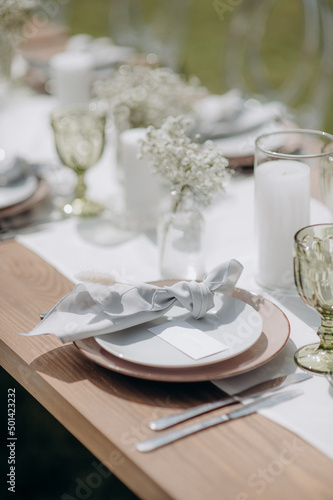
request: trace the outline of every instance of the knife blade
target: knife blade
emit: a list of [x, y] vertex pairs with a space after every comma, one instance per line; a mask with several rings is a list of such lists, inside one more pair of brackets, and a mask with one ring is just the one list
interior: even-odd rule
[[295, 373], [288, 375], [275, 378], [255, 385], [232, 396], [208, 403], [205, 403], [186, 410], [174, 415], [171, 415], [154, 420], [149, 423], [149, 427], [153, 430], [163, 430], [210, 411], [232, 404], [239, 403], [245, 398], [258, 396], [268, 391], [274, 391], [280, 389], [289, 385], [297, 383], [312, 377], [312, 375], [307, 373]]
[[256, 412], [261, 409], [270, 407], [299, 396], [304, 392], [296, 389], [291, 391], [287, 391], [261, 398], [251, 403], [245, 405], [235, 410], [225, 414], [205, 420], [196, 424], [191, 425], [179, 430], [169, 432], [137, 443], [136, 449], [141, 452], [149, 452], [195, 433], [197, 433], [203, 430], [229, 421], [249, 415]]

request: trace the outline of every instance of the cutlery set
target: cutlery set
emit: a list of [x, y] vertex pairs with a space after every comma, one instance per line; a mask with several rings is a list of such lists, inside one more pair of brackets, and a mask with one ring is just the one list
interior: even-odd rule
[[[309, 374], [305, 373], [297, 373], [275, 378], [253, 386], [234, 395], [214, 402], [208, 403], [191, 408], [175, 415], [172, 415], [151, 421], [149, 425], [151, 429], [157, 431], [164, 430], [190, 419], [216, 409], [226, 406], [238, 403], [242, 403], [241, 407], [222, 415], [217, 416], [183, 428], [179, 430], [173, 431], [139, 442], [136, 447], [138, 451], [143, 452], [151, 451], [203, 430], [229, 421], [249, 415], [256, 412], [261, 409], [270, 407], [301, 395], [303, 392], [299, 390], [294, 390], [282, 392], [264, 397], [260, 397], [265, 393], [279, 390], [292, 384], [298, 383], [313, 377]], [[254, 398], [253, 402], [246, 402], [246, 398]]]
[[44, 227], [44, 226], [64, 219], [66, 215], [55, 213], [57, 214], [52, 214], [46, 217], [42, 217], [30, 218], [26, 217], [14, 222], [9, 222], [0, 220], [0, 241], [4, 241], [12, 239], [21, 234]]

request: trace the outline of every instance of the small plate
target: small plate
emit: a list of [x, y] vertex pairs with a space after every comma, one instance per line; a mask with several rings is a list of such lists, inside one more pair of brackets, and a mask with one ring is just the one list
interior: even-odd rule
[[[0, 208], [0, 218], [11, 217], [32, 209], [34, 206], [45, 198], [49, 192], [49, 186], [45, 179], [37, 179], [37, 186], [31, 195], [22, 201], [16, 203], [4, 208]], [[0, 197], [1, 199], [1, 192]]]
[[[215, 307], [207, 312], [204, 318], [196, 320], [181, 307], [174, 307], [169, 311], [168, 315], [153, 321], [121, 331], [95, 337], [96, 342], [105, 350], [118, 357], [137, 364], [155, 367], [178, 368], [211, 364], [234, 357], [248, 349], [258, 340], [262, 330], [262, 321], [259, 314], [249, 305], [233, 297], [216, 293], [214, 297]], [[153, 333], [149, 329], [162, 324], [166, 326], [175, 319], [185, 321], [205, 334], [227, 346], [228, 349], [200, 359], [194, 359]]]
[[37, 188], [38, 184], [38, 179], [32, 175], [27, 176], [23, 176], [11, 184], [4, 187], [0, 187], [0, 209], [6, 208], [23, 201], [27, 199], [33, 195]]
[[279, 353], [286, 343], [290, 334], [290, 325], [286, 316], [275, 304], [260, 296], [244, 290], [236, 288], [233, 293], [234, 297], [252, 306], [259, 314], [263, 322], [263, 330], [258, 340], [246, 351], [233, 358], [212, 364], [194, 367], [180, 368], [150, 367], [126, 361], [106, 351], [92, 338], [73, 342], [86, 358], [112, 371], [126, 375], [142, 379], [167, 382], [193, 382], [214, 380], [230, 377], [248, 372], [266, 363]]

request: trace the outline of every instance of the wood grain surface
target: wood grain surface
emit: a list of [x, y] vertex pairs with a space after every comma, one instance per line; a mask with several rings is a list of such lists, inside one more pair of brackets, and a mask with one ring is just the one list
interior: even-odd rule
[[109, 371], [84, 358], [73, 344], [63, 344], [54, 336], [20, 337], [19, 332], [28, 332], [39, 320], [39, 312], [48, 310], [65, 294], [72, 290], [73, 285], [53, 268], [32, 252], [14, 241], [0, 243], [0, 316], [1, 365], [101, 461], [143, 500], [175, 499], [180, 500], [243, 500], [270, 499], [331, 500], [333, 496], [333, 462], [292, 433], [257, 414], [207, 430], [151, 453], [143, 454], [135, 451], [135, 442], [153, 435], [148, 426], [149, 420], [172, 413], [180, 409], [216, 398], [218, 391], [211, 383], [177, 384], [139, 380]]

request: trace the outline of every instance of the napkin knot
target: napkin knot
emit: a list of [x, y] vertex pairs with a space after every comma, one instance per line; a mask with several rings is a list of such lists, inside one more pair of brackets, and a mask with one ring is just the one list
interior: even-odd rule
[[49, 333], [56, 335], [64, 342], [77, 340], [127, 329], [145, 323], [153, 321], [168, 313], [174, 305], [184, 307], [196, 319], [202, 318], [206, 312], [214, 307], [214, 296], [215, 292], [231, 294], [244, 267], [237, 261], [233, 259], [216, 267], [207, 274], [202, 282], [190, 281], [181, 281], [169, 287], [158, 287], [144, 283], [140, 284], [115, 283], [111, 285], [96, 283], [79, 283], [72, 292], [61, 299], [46, 316], [44, 320], [26, 335], [39, 335]]
[[176, 298], [180, 305], [187, 309], [195, 319], [202, 318], [206, 313], [210, 309], [214, 306], [214, 293], [210, 289], [205, 282], [200, 282], [192, 281], [190, 282], [180, 282], [175, 284], [170, 287], [165, 287], [165, 290], [172, 296]]

